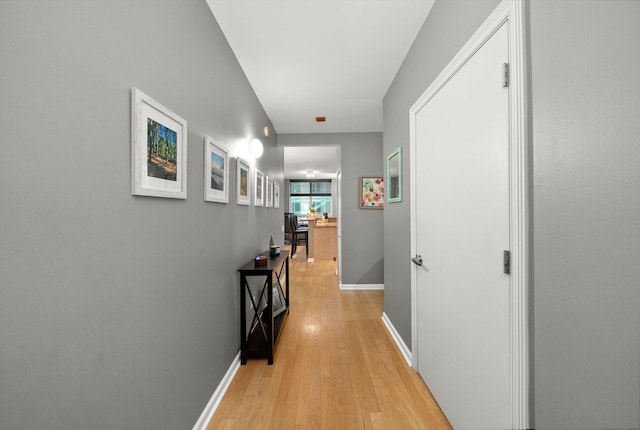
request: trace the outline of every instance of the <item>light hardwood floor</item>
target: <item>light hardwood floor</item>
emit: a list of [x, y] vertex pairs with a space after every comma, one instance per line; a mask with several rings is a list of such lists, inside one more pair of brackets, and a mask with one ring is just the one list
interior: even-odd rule
[[206, 430], [233, 429], [291, 429], [300, 430], [323, 429], [451, 429], [449, 424], [420, 377], [408, 366], [381, 320], [383, 309], [383, 291], [340, 291], [333, 261], [319, 261], [308, 263], [297, 256], [305, 253], [303, 248], [290, 262], [291, 307], [277, 345], [273, 366], [268, 366], [266, 359], [249, 359], [246, 365], [241, 366]]

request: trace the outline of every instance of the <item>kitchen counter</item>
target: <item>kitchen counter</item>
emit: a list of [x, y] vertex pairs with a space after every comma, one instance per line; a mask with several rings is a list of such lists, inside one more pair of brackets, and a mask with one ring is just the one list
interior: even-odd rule
[[338, 224], [335, 218], [330, 218], [327, 223], [321, 219], [309, 219], [309, 258], [311, 261], [318, 260], [330, 260], [337, 261], [337, 231]]

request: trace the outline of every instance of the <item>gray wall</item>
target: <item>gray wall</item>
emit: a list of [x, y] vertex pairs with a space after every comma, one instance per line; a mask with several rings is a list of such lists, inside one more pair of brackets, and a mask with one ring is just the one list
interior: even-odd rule
[[383, 176], [382, 133], [328, 133], [326, 134], [279, 134], [278, 139], [278, 146], [340, 146], [342, 179], [342, 284], [384, 284], [384, 244], [382, 235], [384, 210], [362, 210], [358, 208], [358, 176], [377, 175]]
[[[267, 118], [204, 0], [68, 1], [34, 1], [0, 0], [0, 265], [0, 429], [187, 429], [193, 426], [239, 349], [239, 278], [235, 270], [267, 246], [270, 232], [281, 242], [282, 210], [235, 205], [235, 159], [230, 164], [232, 174], [229, 205], [203, 202], [203, 138], [206, 133], [233, 149], [241, 139], [260, 135]], [[137, 87], [188, 120], [188, 201], [130, 196], [130, 87]], [[274, 137], [262, 138], [266, 152], [257, 165], [264, 173], [283, 182], [283, 154]]]
[[[640, 40], [640, 1], [560, 1], [533, 1], [529, 4], [531, 101], [532, 265], [533, 272], [531, 288], [533, 396], [535, 401], [533, 416], [537, 429], [640, 428], [640, 263], [640, 195], [637, 191], [640, 180], [639, 114], [640, 66], [636, 43]], [[408, 109], [497, 5], [498, 1], [467, 1], [437, 0], [384, 101], [384, 155], [402, 144], [405, 166], [409, 165]], [[408, 183], [409, 171], [404, 169], [404, 201], [385, 208], [385, 311], [408, 346], [411, 339], [410, 317], [409, 216]]]
[[534, 303], [535, 381], [536, 425], [538, 429], [569, 429], [640, 428], [640, 229], [640, 57], [638, 49], [640, 38], [640, 1], [534, 1], [530, 5], [533, 162]]
[[388, 204], [384, 211], [384, 267], [385, 299], [384, 310], [407, 346], [411, 347], [411, 324], [410, 201], [411, 185], [409, 181], [410, 174], [409, 143], [409, 109], [448, 63], [462, 47], [498, 4], [499, 0], [448, 0], [436, 1], [432, 9], [384, 99], [384, 130], [383, 151], [384, 157], [401, 145], [403, 154], [403, 202]]

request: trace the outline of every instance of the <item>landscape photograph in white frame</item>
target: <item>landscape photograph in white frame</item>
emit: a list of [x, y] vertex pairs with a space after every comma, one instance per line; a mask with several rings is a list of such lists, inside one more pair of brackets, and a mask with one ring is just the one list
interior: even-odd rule
[[273, 207], [273, 181], [270, 177], [266, 177], [266, 201], [265, 206], [268, 207]]
[[228, 150], [219, 145], [209, 136], [205, 136], [204, 143], [204, 201], [223, 203], [228, 203], [229, 199], [229, 178], [228, 155]]
[[248, 162], [239, 157], [237, 159], [237, 205], [250, 205], [250, 190], [251, 186], [250, 173], [250, 167]]
[[273, 188], [273, 207], [275, 208], [279, 208], [280, 206], [280, 198], [279, 183], [274, 181]]
[[187, 121], [138, 89], [132, 87], [131, 98], [131, 191], [132, 195], [183, 199], [187, 199]]
[[264, 175], [260, 170], [255, 169], [255, 177], [254, 200], [254, 206], [264, 206]]

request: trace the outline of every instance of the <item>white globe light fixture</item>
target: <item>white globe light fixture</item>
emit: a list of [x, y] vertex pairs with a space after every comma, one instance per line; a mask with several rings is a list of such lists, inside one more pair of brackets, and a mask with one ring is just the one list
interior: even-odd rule
[[250, 152], [256, 159], [261, 157], [263, 153], [263, 146], [262, 142], [258, 139], [257, 138], [253, 138], [250, 142], [249, 148]]

